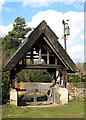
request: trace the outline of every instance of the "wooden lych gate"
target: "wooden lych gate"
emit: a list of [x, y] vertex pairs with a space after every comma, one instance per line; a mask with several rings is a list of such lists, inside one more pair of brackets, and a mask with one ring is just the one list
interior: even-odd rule
[[[50, 86], [52, 86], [52, 83], [23, 83], [24, 87], [23, 85], [23, 90], [26, 92], [18, 99], [22, 99], [21, 98], [25, 101], [25, 104], [29, 105], [33, 104], [31, 105], [35, 104], [34, 105], [42, 104], [42, 101], [44, 105], [44, 103], [47, 104], [55, 104], [56, 103], [55, 98], [56, 97], [55, 92], [55, 88]], [[22, 98], [27, 94], [31, 95], [30, 96], [30, 99], [29, 97], [26, 99]], [[21, 105], [21, 102], [18, 104]], [[39, 93], [38, 95], [36, 94]], [[58, 98], [57, 99], [59, 102]], [[33, 97], [32, 95], [33, 93]], [[41, 94], [43, 95], [40, 95]]]
[[4, 73], [6, 71], [10, 71], [10, 79], [12, 86], [13, 89], [17, 89], [15, 87], [15, 75], [23, 69], [45, 69], [52, 74], [53, 85], [55, 85], [57, 80], [58, 74], [59, 72], [60, 78], [59, 85], [63, 84], [62, 85], [62, 87], [66, 87], [67, 79], [67, 73], [73, 72], [77, 71], [76, 65], [75, 64], [64, 49], [61, 45], [58, 40], [58, 38], [55, 34], [50, 28], [45, 21], [42, 21], [38, 26], [38, 27], [34, 29], [32, 33], [21, 43], [18, 49], [15, 53], [8, 61], [4, 67], [3, 69]]

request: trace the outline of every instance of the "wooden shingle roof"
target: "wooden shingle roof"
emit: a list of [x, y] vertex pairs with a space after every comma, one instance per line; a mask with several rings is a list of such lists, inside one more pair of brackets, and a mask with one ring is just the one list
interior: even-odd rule
[[18, 63], [27, 52], [28, 51], [32, 49], [30, 48], [34, 48], [33, 47], [38, 41], [40, 36], [43, 35], [45, 36], [41, 36], [45, 38], [44, 39], [54, 52], [56, 56], [60, 57], [59, 58], [62, 62], [69, 70], [73, 72], [77, 71], [76, 65], [75, 64], [64, 49], [61, 45], [58, 40], [58, 38], [55, 34], [50, 28], [45, 21], [43, 21], [37, 26], [39, 27], [36, 27], [32, 33], [28, 36], [20, 46], [13, 56], [12, 56], [6, 64], [3, 69], [3, 71], [11, 71]]

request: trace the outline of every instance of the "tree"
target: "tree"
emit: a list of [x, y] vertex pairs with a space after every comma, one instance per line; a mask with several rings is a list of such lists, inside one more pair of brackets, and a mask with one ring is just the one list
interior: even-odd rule
[[50, 78], [52, 78], [50, 73], [47, 72], [47, 70], [22, 70], [22, 71], [16, 74], [16, 78], [17, 82], [46, 82], [44, 83], [52, 82], [52, 79]]
[[18, 40], [19, 39], [24, 39], [26, 34], [29, 32], [27, 31], [31, 31], [31, 28], [26, 28], [26, 24], [24, 18], [18, 17], [17, 17], [14, 22], [13, 27], [14, 27], [13, 30], [14, 31], [16, 32]]
[[15, 31], [12, 31], [8, 33], [8, 35], [3, 38], [2, 39], [3, 50], [10, 51], [8, 50], [12, 51], [9, 49], [17, 49], [20, 43], [19, 38], [18, 40], [17, 35]]
[[27, 28], [26, 25], [24, 18], [18, 17], [14, 20], [13, 28], [14, 29], [7, 34], [9, 35], [7, 35], [3, 38], [2, 39], [2, 45], [3, 49], [7, 51], [8, 54], [11, 50], [9, 49], [15, 49], [15, 51], [18, 47], [22, 40], [23, 39], [25, 39], [25, 35], [30, 31], [31, 31], [31, 28]]
[[9, 77], [8, 73], [3, 73], [2, 76], [2, 103], [6, 102], [9, 98], [9, 90], [10, 86], [9, 81]]

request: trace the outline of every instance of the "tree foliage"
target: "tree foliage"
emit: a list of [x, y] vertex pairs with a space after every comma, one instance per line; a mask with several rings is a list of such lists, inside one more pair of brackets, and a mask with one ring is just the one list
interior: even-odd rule
[[48, 83], [46, 82], [51, 82], [52, 81], [51, 77], [52, 78], [50, 73], [49, 73], [45, 70], [22, 70], [21, 72], [17, 73], [16, 78], [17, 82], [43, 82]]
[[26, 33], [27, 35], [28, 31], [31, 31], [31, 28], [27, 28], [26, 25], [24, 18], [17, 17], [14, 22], [13, 27], [13, 32], [14, 30], [16, 34], [18, 39], [22, 39], [23, 38], [24, 40]]
[[68, 79], [69, 83], [73, 83], [84, 82], [86, 81], [86, 75], [80, 74], [75, 74], [73, 75], [68, 75]]
[[9, 75], [7, 73], [3, 73], [2, 76], [2, 103], [6, 102], [9, 98], [9, 90], [10, 86], [9, 81]]
[[13, 28], [12, 31], [9, 32], [8, 35], [7, 35], [3, 38], [2, 39], [2, 44], [3, 50], [6, 50], [9, 54], [10, 50], [9, 52], [10, 49], [15, 49], [16, 51], [18, 47], [22, 40], [23, 39], [25, 39], [25, 35], [30, 31], [31, 31], [31, 28], [25, 27], [27, 26], [25, 21], [24, 18], [18, 17], [17, 17], [14, 22], [13, 24]]

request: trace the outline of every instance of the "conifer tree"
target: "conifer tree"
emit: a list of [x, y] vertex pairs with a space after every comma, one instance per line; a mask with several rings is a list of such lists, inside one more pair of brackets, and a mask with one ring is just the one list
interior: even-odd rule
[[9, 35], [7, 35], [3, 38], [2, 39], [2, 45], [3, 49], [10, 52], [10, 49], [15, 49], [16, 50], [21, 42], [23, 38], [24, 39], [25, 39], [25, 35], [30, 31], [31, 31], [31, 28], [25, 27], [27, 26], [24, 18], [18, 17], [14, 20], [12, 32], [11, 30], [8, 34]]

